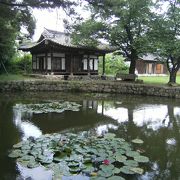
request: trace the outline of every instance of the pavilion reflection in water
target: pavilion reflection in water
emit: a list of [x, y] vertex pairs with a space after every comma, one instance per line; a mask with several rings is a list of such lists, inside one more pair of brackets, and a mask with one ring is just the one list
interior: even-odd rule
[[[152, 170], [144, 174], [140, 179], [160, 178], [167, 176], [175, 177], [179, 176], [174, 172], [173, 167], [177, 167], [180, 160], [180, 158], [173, 158], [175, 154], [177, 157], [180, 152], [180, 108], [178, 105], [164, 104], [138, 103], [134, 102], [128, 105], [126, 102], [97, 100], [96, 101], [88, 100], [81, 101], [82, 107], [80, 112], [65, 112], [61, 114], [52, 113], [43, 115], [43, 120], [40, 115], [22, 113], [19, 109], [14, 109], [14, 123], [19, 128], [22, 133], [22, 138], [23, 140], [31, 136], [38, 137], [43, 133], [46, 125], [45, 121], [51, 120], [48, 128], [53, 128], [52, 131], [56, 130], [54, 127], [58, 128], [62, 126], [62, 129], [58, 130], [61, 132], [63, 128], [67, 131], [72, 131], [77, 128], [78, 131], [85, 130], [93, 131], [98, 134], [102, 134], [106, 132], [114, 132], [118, 135], [127, 139], [131, 139], [139, 136], [147, 140], [144, 147], [148, 152], [149, 157], [151, 157], [152, 164], [151, 168]], [[22, 176], [27, 174], [31, 175], [33, 171], [29, 172], [26, 168], [18, 167]], [[157, 151], [162, 153], [158, 155], [159, 157], [162, 156], [163, 161], [157, 160], [157, 155]], [[42, 169], [38, 173], [44, 173]], [[51, 127], [50, 124], [55, 124]], [[70, 124], [66, 122], [70, 121]], [[57, 124], [59, 121], [59, 127]], [[70, 120], [73, 119], [72, 123]]]

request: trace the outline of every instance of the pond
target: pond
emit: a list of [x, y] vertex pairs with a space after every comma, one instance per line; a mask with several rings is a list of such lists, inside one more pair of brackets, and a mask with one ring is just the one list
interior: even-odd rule
[[[140, 179], [144, 180], [155, 179], [180, 179], [180, 100], [174, 99], [160, 98], [124, 95], [90, 94], [51, 93], [26, 93], [0, 94], [0, 165], [0, 179], [5, 180], [21, 179], [50, 180], [53, 173], [40, 168], [33, 169], [35, 170], [25, 168], [16, 163], [14, 159], [9, 158], [8, 154], [14, 144], [15, 144], [30, 137], [38, 137], [43, 134], [52, 133], [67, 133], [65, 132], [77, 133], [85, 131], [100, 135], [107, 133], [115, 133], [117, 137], [123, 138], [130, 143], [132, 139], [138, 138], [143, 140], [144, 144], [141, 145], [141, 149], [144, 153], [145, 156], [149, 157], [150, 161], [144, 169], [145, 171], [143, 175], [130, 176], [123, 176], [127, 179]], [[14, 108], [19, 104], [34, 104], [48, 102], [52, 101], [68, 101], [75, 102], [81, 106], [79, 111], [66, 111], [59, 113], [54, 112], [35, 114], [31, 113], [24, 115], [18, 108]]]

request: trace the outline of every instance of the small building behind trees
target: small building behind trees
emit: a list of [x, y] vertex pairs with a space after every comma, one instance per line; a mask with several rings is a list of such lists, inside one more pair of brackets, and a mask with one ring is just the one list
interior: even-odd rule
[[156, 56], [152, 54], [149, 54], [148, 52], [148, 54], [141, 57], [137, 60], [136, 65], [136, 69], [139, 75], [140, 74], [167, 74], [168, 72], [165, 62], [160, 60], [161, 59]]
[[64, 34], [66, 33], [51, 30], [45, 29], [36, 43], [21, 45], [19, 49], [23, 51], [30, 51], [32, 55], [32, 67], [33, 73], [43, 74], [72, 75], [98, 75], [98, 65], [99, 57], [102, 56], [103, 66], [103, 75], [105, 72], [105, 53], [109, 53], [115, 50], [107, 45], [102, 44], [97, 47], [82, 46], [73, 44], [70, 35]]

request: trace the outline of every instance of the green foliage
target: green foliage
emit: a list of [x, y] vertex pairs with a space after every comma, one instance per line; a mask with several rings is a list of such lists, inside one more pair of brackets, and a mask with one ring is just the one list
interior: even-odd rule
[[167, 62], [167, 67], [170, 74], [170, 77], [169, 82], [171, 82], [175, 83], [176, 81], [176, 74], [180, 67], [180, 50], [179, 52], [180, 46], [180, 1], [178, 0], [171, 1], [163, 0], [159, 0], [158, 2], [158, 6], [162, 6], [165, 1], [167, 5], [167, 9], [161, 13], [156, 14], [156, 18], [155, 18], [153, 23], [152, 24], [152, 30], [150, 34], [152, 43], [155, 48], [155, 52], [158, 49], [157, 53], [164, 58]]
[[[55, 133], [51, 135], [47, 134], [35, 139], [29, 139], [21, 142], [13, 146], [13, 150], [7, 155], [11, 158], [17, 159], [17, 162], [24, 166], [24, 167], [33, 168], [41, 165], [54, 172], [54, 177], [60, 176], [56, 179], [61, 179], [60, 175], [61, 176], [71, 176], [77, 174], [85, 174], [91, 178], [91, 176], [95, 176], [95, 179], [101, 178], [106, 178], [115, 179], [122, 173], [129, 175], [139, 174], [143, 174], [144, 170], [140, 168], [138, 162], [145, 163], [149, 162], [149, 158], [138, 154], [137, 156], [133, 157], [133, 159], [125, 156], [127, 158], [121, 163], [118, 159], [114, 159], [117, 155], [120, 156], [119, 152], [125, 153], [124, 147], [130, 147], [126, 149], [126, 154], [130, 150], [133, 152], [130, 144], [123, 139], [114, 137], [116, 134], [108, 133], [103, 137], [98, 137], [93, 135], [88, 132], [82, 132], [78, 134], [67, 133], [65, 134], [59, 134]], [[123, 179], [121, 177], [117, 179]]]
[[[119, 72], [123, 73], [127, 73], [128, 71], [128, 66], [125, 64], [124, 59], [123, 57], [119, 55], [107, 54], [106, 57], [105, 67], [106, 71], [105, 73], [108, 75], [115, 75]], [[102, 61], [100, 58], [99, 65], [99, 73], [102, 74], [103, 64], [102, 65]]]
[[[129, 73], [135, 73], [135, 65], [139, 55], [143, 53], [146, 53], [150, 51], [149, 43], [147, 34], [148, 34], [150, 23], [152, 16], [151, 10], [152, 2], [149, 0], [106, 0], [100, 2], [96, 0], [87, 0], [89, 7], [91, 11], [92, 15], [91, 19], [84, 23], [80, 23], [79, 26], [73, 25], [76, 33], [77, 30], [79, 36], [83, 39], [87, 39], [89, 37], [93, 38], [94, 36], [94, 41], [98, 41], [98, 38], [103, 38], [107, 40], [111, 45], [119, 48], [119, 53], [131, 61]], [[98, 27], [94, 28], [93, 19], [97, 22], [103, 24], [104, 28]], [[92, 25], [87, 27], [87, 23]], [[94, 34], [96, 30], [96, 37]], [[81, 28], [78, 27], [81, 26]]]
[[[72, 33], [72, 38], [74, 43], [80, 45], [88, 46], [93, 47], [97, 47], [99, 43], [98, 39], [99, 37], [103, 37], [103, 29], [105, 29], [105, 25], [103, 23], [95, 21], [96, 20], [88, 20], [84, 22], [79, 23], [81, 24], [77, 24], [73, 27], [77, 30], [76, 31]], [[83, 39], [81, 33], [83, 33]]]
[[11, 73], [17, 74], [22, 73], [31, 73], [32, 71], [32, 56], [29, 54], [25, 54], [22, 56], [17, 56], [15, 57], [9, 62], [8, 67], [8, 71]]
[[48, 1], [40, 0], [24, 0], [20, 1], [10, 0], [0, 0], [0, 72], [4, 72], [4, 68], [3, 66], [4, 64], [6, 68], [11, 63], [9, 63], [12, 59], [15, 54], [17, 47], [16, 40], [20, 34], [20, 31], [22, 27], [26, 29], [28, 32], [27, 37], [31, 37], [34, 33], [35, 25], [35, 20], [32, 14], [32, 8], [48, 8], [61, 7], [65, 9], [68, 14], [73, 13], [73, 9], [70, 7], [75, 4], [75, 3], [68, 0], [59, 1], [55, 0], [46, 0]]

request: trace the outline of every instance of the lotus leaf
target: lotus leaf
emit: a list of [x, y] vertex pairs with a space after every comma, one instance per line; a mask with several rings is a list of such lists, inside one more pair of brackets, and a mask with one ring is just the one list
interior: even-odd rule
[[126, 154], [128, 157], [135, 157], [140, 155], [139, 152], [133, 151], [127, 151]]
[[120, 168], [120, 172], [121, 172], [125, 174], [135, 174], [135, 172], [131, 170], [133, 167], [128, 166], [124, 166]]
[[107, 180], [125, 180], [125, 179], [119, 176], [114, 176], [107, 178]]
[[112, 171], [114, 169], [114, 165], [112, 164], [108, 164], [110, 165], [100, 165], [100, 169], [105, 172], [110, 171]]
[[[13, 151], [8, 155], [11, 157], [20, 158], [16, 161], [26, 167], [33, 168], [42, 165], [54, 172], [54, 178], [61, 178], [64, 176], [70, 176], [75, 173], [84, 173], [90, 176], [94, 174], [98, 175], [94, 179], [103, 179], [107, 178], [112, 179], [123, 179], [119, 176], [113, 176], [121, 173], [130, 174], [142, 174], [144, 170], [138, 167], [138, 162], [148, 162], [149, 160], [146, 156], [142, 156], [137, 152], [132, 150], [132, 146], [123, 139], [117, 138], [116, 139], [114, 134], [108, 133], [101, 137], [97, 138], [88, 134], [87, 132], [83, 132], [78, 135], [70, 133], [58, 134], [58, 133], [43, 135], [41, 137], [32, 139], [29, 138], [27, 141], [23, 141], [13, 146]], [[57, 106], [65, 109], [65, 107], [70, 110], [70, 103], [63, 104]], [[118, 168], [123, 163], [125, 166]], [[57, 105], [56, 103], [52, 106], [54, 107]], [[57, 143], [62, 142], [60, 146]]]
[[85, 158], [84, 161], [85, 164], [88, 163], [92, 162], [91, 158]]
[[130, 169], [132, 170], [132, 171], [136, 173], [141, 175], [142, 173], [143, 175], [144, 170], [141, 168], [135, 167]]
[[13, 144], [13, 148], [21, 148], [22, 146], [22, 142], [18, 143], [14, 145]]
[[126, 161], [127, 157], [122, 155], [117, 155], [116, 157], [116, 161], [121, 162], [122, 162]]
[[43, 164], [50, 164], [54, 161], [52, 159], [44, 158], [43, 160], [42, 158], [40, 162]]
[[28, 155], [24, 155], [26, 156], [22, 156], [21, 159], [25, 161], [28, 161], [35, 160], [34, 156]]
[[133, 139], [132, 142], [136, 144], [143, 144], [145, 142], [143, 140], [139, 139]]
[[39, 166], [39, 164], [34, 160], [30, 160], [28, 164], [27, 165], [28, 168], [35, 168]]
[[102, 177], [91, 177], [90, 180], [106, 180], [108, 178]]
[[110, 162], [110, 163], [114, 163], [116, 161], [114, 157], [113, 156], [109, 156], [108, 159]]
[[82, 175], [75, 175], [71, 176], [62, 176], [61, 180], [89, 180], [89, 177]]
[[71, 168], [72, 167], [79, 167], [79, 163], [73, 162], [69, 163], [68, 162], [68, 166]]
[[77, 167], [73, 167], [69, 169], [70, 172], [74, 174], [74, 173], [78, 173], [82, 170], [81, 169]]
[[79, 107], [82, 105], [71, 102], [49, 102], [51, 103], [37, 104], [24, 104], [26, 105], [20, 104], [16, 104], [15, 108], [18, 109], [19, 109], [23, 112], [33, 113], [37, 114], [44, 113], [52, 112], [61, 113], [65, 111], [65, 110], [78, 111], [79, 111]]
[[22, 154], [21, 150], [15, 150], [11, 152], [8, 156], [12, 158], [17, 158], [22, 156]]
[[95, 171], [95, 168], [93, 167], [88, 167], [84, 169], [84, 167], [82, 171], [82, 172], [86, 174], [89, 174]]
[[115, 167], [113, 170], [113, 174], [119, 174], [120, 173], [120, 169]]
[[128, 166], [137, 167], [138, 166], [138, 162], [133, 160], [127, 160], [123, 162], [124, 164], [124, 165]]
[[134, 160], [141, 163], [145, 163], [149, 162], [149, 158], [145, 156], [136, 156], [135, 155]]
[[104, 135], [104, 138], [107, 139], [113, 139], [116, 135], [113, 133], [108, 133]]
[[21, 159], [17, 159], [17, 164], [18, 162], [21, 166], [26, 167], [28, 166], [29, 162], [30, 161], [24, 161], [20, 158]]
[[105, 178], [112, 176], [113, 174], [112, 170], [107, 170], [109, 171], [98, 171], [98, 176], [107, 177]]

